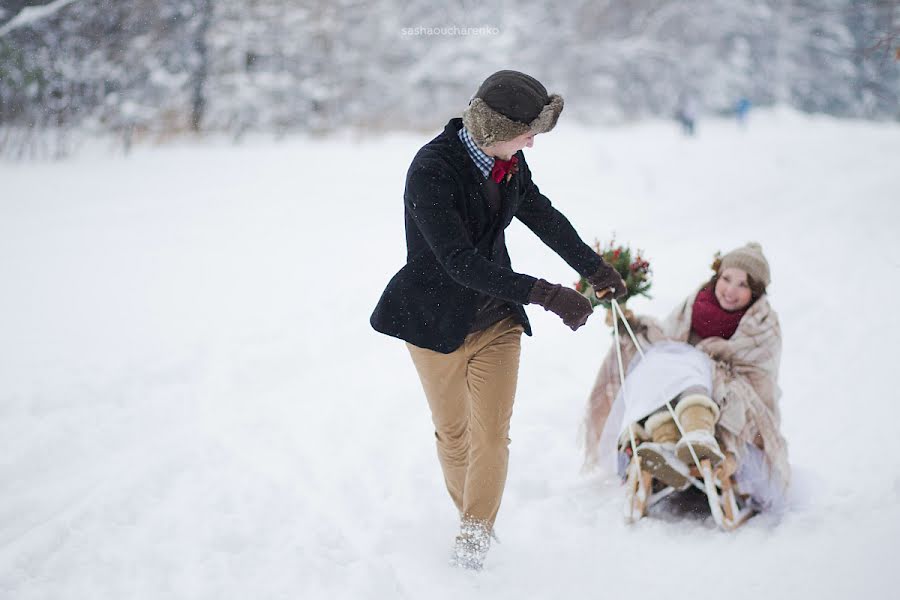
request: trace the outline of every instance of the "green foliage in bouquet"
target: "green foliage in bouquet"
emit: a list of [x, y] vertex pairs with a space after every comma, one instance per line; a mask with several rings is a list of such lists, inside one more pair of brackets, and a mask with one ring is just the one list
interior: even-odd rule
[[[600, 241], [595, 241], [594, 249], [605, 261], [616, 269], [625, 282], [627, 290], [625, 295], [617, 301], [624, 306], [630, 298], [637, 296], [644, 296], [650, 298], [649, 291], [651, 287], [650, 275], [651, 271], [649, 262], [644, 259], [641, 250], [634, 252], [627, 246], [617, 244], [614, 237], [607, 246], [601, 246]], [[601, 305], [609, 309], [611, 303], [607, 300], [598, 299], [586, 278], [582, 277], [574, 286], [577, 291], [589, 299], [593, 307]]]

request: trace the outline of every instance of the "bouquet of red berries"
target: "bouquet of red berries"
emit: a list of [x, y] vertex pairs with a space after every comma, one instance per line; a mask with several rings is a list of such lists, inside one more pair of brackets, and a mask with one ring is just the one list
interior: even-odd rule
[[[620, 274], [626, 285], [626, 294], [617, 301], [624, 306], [629, 299], [636, 296], [650, 297], [649, 292], [651, 286], [650, 277], [651, 271], [649, 262], [643, 258], [641, 250], [634, 251], [626, 245], [617, 244], [614, 237], [607, 246], [601, 246], [600, 241], [595, 241], [594, 248], [599, 255]], [[600, 305], [610, 309], [610, 301], [598, 299], [592, 287], [583, 276], [574, 286], [577, 291], [589, 299], [593, 307]]]

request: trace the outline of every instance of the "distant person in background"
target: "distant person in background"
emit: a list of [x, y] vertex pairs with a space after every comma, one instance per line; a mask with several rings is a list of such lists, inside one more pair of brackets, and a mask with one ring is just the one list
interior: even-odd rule
[[683, 94], [680, 99], [676, 110], [675, 117], [677, 121], [681, 124], [683, 133], [688, 136], [693, 136], [695, 132], [697, 113], [696, 103], [690, 94]]
[[748, 114], [751, 108], [751, 102], [745, 97], [741, 97], [735, 107], [735, 112], [738, 123], [741, 126], [745, 128]]
[[461, 521], [453, 552], [452, 564], [479, 571], [488, 551], [507, 476], [509, 429], [518, 375], [521, 333], [532, 334], [523, 306], [534, 303], [559, 316], [574, 332], [593, 314], [589, 300], [573, 289], [513, 271], [503, 232], [515, 216], [595, 287], [619, 298], [626, 290], [620, 275], [581, 239], [568, 220], [536, 186], [522, 150], [533, 145], [535, 135], [553, 130], [563, 107], [563, 99], [526, 74], [507, 70], [494, 73], [483, 82], [461, 117], [451, 119], [442, 132], [418, 151], [408, 171], [404, 196], [407, 264], [390, 280], [371, 317], [371, 325], [379, 332], [405, 340], [431, 410], [438, 455], [444, 479]]

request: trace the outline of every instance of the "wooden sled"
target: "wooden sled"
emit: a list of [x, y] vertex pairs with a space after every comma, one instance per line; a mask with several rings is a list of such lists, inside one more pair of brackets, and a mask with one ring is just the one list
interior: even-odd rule
[[[727, 453], [725, 458], [714, 470], [709, 459], [698, 460], [692, 448], [691, 454], [696, 464], [691, 465], [687, 474], [687, 481], [706, 495], [713, 520], [721, 530], [732, 531], [748, 520], [755, 512], [750, 506], [747, 498], [737, 493], [733, 476], [737, 469], [737, 461], [733, 454]], [[633, 523], [645, 517], [650, 507], [678, 490], [660, 481], [661, 486], [654, 493], [654, 479], [651, 472], [641, 468], [641, 459], [635, 451], [627, 468], [626, 491], [624, 514], [627, 523]], [[644, 356], [643, 350], [631, 327], [625, 314], [616, 300], [611, 299], [612, 314], [619, 317], [613, 319], [614, 341], [618, 362], [620, 382], [624, 388], [626, 377], [620, 348], [618, 323], [620, 318], [640, 356]], [[684, 431], [670, 403], [665, 403], [682, 435]], [[633, 430], [630, 425], [632, 450], [637, 446]], [[608, 292], [597, 293], [597, 298], [601, 298]]]
[[[738, 466], [733, 455], [729, 453], [715, 470], [708, 459], [701, 460], [699, 471], [695, 465], [691, 467], [688, 479], [691, 485], [705, 493], [713, 520], [719, 528], [725, 531], [732, 531], [747, 521], [755, 512], [748, 504], [747, 499], [736, 492], [733, 476]], [[641, 461], [639, 456], [634, 456], [628, 466], [624, 515], [627, 523], [633, 523], [645, 517], [650, 507], [678, 490], [670, 486], [665, 486], [653, 493], [655, 479], [650, 472], [641, 469]]]

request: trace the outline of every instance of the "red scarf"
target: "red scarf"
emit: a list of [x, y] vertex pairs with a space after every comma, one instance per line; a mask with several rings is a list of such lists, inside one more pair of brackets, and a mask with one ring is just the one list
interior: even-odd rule
[[491, 178], [495, 183], [500, 183], [507, 174], [508, 172], [510, 176], [517, 172], [517, 165], [518, 159], [516, 155], [513, 155], [510, 160], [506, 161], [498, 158], [494, 158], [494, 163], [491, 172]]
[[747, 309], [735, 311], [727, 311], [720, 306], [711, 285], [703, 288], [697, 295], [692, 307], [692, 316], [691, 325], [692, 331], [702, 338], [713, 337], [721, 337], [729, 340], [736, 330]]

